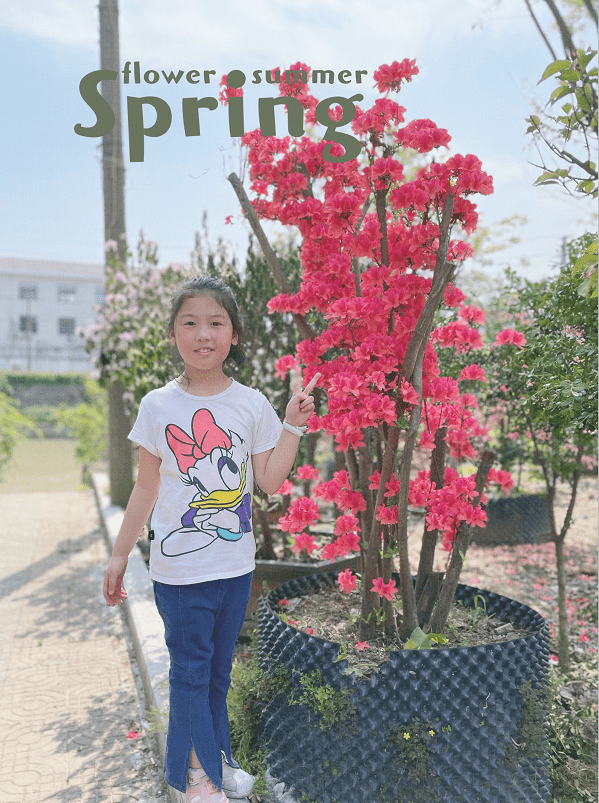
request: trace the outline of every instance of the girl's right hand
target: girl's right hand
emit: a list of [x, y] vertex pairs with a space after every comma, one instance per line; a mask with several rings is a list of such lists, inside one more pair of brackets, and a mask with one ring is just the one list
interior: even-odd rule
[[113, 556], [110, 561], [105, 574], [103, 585], [103, 595], [109, 606], [120, 605], [127, 597], [127, 593], [122, 586], [122, 581], [127, 567], [128, 559], [125, 557], [117, 557]]

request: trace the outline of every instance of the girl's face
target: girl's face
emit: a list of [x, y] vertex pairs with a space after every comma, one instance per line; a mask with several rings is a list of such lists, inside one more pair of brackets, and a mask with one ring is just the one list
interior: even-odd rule
[[200, 295], [184, 300], [175, 319], [174, 327], [169, 338], [171, 343], [175, 343], [187, 369], [204, 372], [222, 371], [222, 366], [229, 353], [231, 345], [238, 344], [238, 334], [234, 331], [228, 312], [209, 295]]

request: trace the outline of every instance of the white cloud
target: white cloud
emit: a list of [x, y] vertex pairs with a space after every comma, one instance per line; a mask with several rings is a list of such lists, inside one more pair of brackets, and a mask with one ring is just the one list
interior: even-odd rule
[[26, 35], [63, 45], [97, 49], [99, 37], [98, 8], [95, 2], [75, 2], [75, 0], [28, 0], [27, 4], [19, 0], [3, 0], [0, 10], [0, 28], [20, 34]]
[[[167, 4], [160, 0], [120, 0], [119, 19], [122, 54], [127, 57], [150, 60], [159, 68], [171, 66], [175, 60], [183, 65], [212, 64], [231, 66], [236, 56], [242, 61], [260, 62], [261, 69], [272, 65], [273, 60], [282, 62], [297, 58], [332, 69], [341, 69], [346, 65], [367, 64], [371, 67], [390, 60], [414, 56], [425, 48], [469, 35], [473, 27], [497, 12], [478, 0], [467, 0], [458, 4], [451, 0], [436, 0], [423, 4], [421, 0], [378, 0], [375, 8], [370, 0], [306, 0], [299, 6], [295, 0], [254, 0], [231, 0], [225, 3], [199, 3], [195, 0], [172, 0]], [[59, 44], [98, 48], [98, 6], [93, 0], [18, 0], [4, 0], [0, 14], [1, 28]], [[521, 15], [520, 0], [504, 0], [499, 18], [516, 3]]]

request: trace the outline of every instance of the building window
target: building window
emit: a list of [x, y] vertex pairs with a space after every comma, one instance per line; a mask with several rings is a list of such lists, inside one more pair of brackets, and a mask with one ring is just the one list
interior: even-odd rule
[[73, 335], [75, 332], [75, 319], [71, 318], [59, 318], [58, 323], [58, 333], [65, 335]]
[[37, 293], [38, 289], [36, 285], [29, 285], [21, 284], [19, 291], [19, 298], [27, 300], [37, 300]]
[[37, 333], [38, 329], [37, 324], [37, 318], [34, 316], [23, 315], [25, 316], [20, 316], [19, 324], [19, 328], [20, 332], [29, 333]]
[[75, 285], [58, 285], [58, 302], [72, 302], [76, 301], [77, 295], [77, 289]]

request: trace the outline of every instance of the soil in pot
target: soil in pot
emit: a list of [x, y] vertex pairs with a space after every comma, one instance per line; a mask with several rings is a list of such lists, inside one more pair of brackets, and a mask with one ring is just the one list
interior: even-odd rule
[[[348, 674], [355, 670], [358, 677], [368, 676], [374, 671], [378, 671], [391, 653], [406, 648], [406, 642], [381, 636], [367, 643], [358, 641], [358, 627], [360, 611], [361, 593], [358, 589], [347, 594], [334, 588], [311, 588], [305, 595], [279, 600], [275, 609], [284, 622], [305, 633], [340, 645], [340, 652], [348, 662]], [[484, 596], [478, 595], [472, 608], [458, 601], [452, 608], [444, 636], [448, 640], [441, 646], [454, 647], [468, 647], [499, 643], [526, 636], [528, 632], [525, 628], [519, 628], [511, 622], [486, 613], [486, 601]]]

